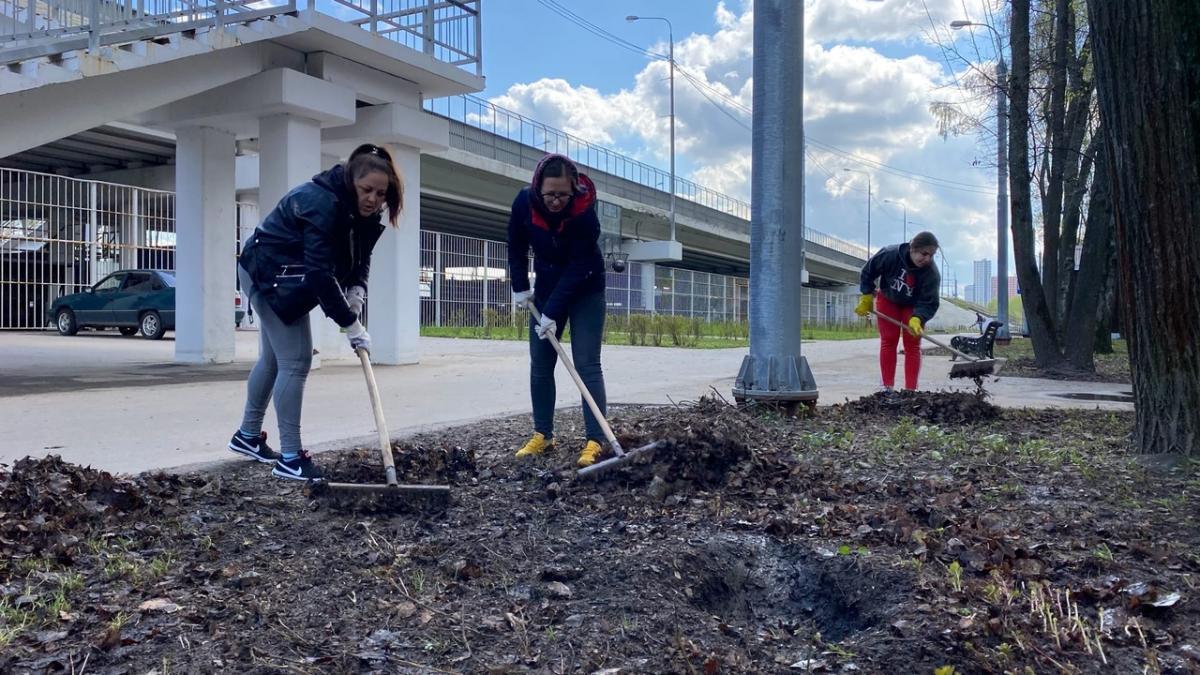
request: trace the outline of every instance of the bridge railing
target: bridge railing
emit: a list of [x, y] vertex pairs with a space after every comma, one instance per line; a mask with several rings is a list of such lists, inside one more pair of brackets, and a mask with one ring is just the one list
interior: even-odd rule
[[344, 11], [335, 13], [342, 20], [431, 56], [440, 61], [465, 69], [472, 69], [476, 75], [482, 75], [482, 62], [480, 12], [480, 0], [333, 0], [334, 7], [351, 10], [356, 16], [346, 17]]
[[[496, 138], [529, 146], [545, 152], [563, 154], [581, 165], [670, 194], [671, 181], [669, 172], [537, 121], [474, 96], [456, 96], [426, 100], [425, 109], [433, 113], [484, 131]], [[675, 196], [749, 222], [752, 209], [749, 203], [705, 187], [687, 179], [675, 176]], [[811, 228], [805, 228], [806, 240], [863, 260], [867, 257], [866, 248]]]
[[65, 40], [86, 38], [89, 51], [102, 45], [145, 39], [189, 29], [214, 28], [280, 14], [293, 13], [299, 8], [311, 8], [428, 55], [441, 62], [482, 74], [480, 0], [298, 0], [210, 0], [0, 0], [0, 63], [26, 56]]
[[0, 0], [0, 57], [6, 48], [25, 47], [70, 37], [87, 36], [89, 49], [94, 49], [114, 36], [136, 32], [139, 39], [207, 25], [215, 27], [256, 18], [295, 11], [295, 0]]

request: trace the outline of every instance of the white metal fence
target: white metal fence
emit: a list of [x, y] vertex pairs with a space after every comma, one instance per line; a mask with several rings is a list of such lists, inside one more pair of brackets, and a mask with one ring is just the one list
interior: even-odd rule
[[[421, 300], [421, 323], [428, 326], [478, 327], [504, 320], [512, 311], [510, 286], [507, 270], [507, 243], [430, 231], [421, 231], [421, 265], [419, 285]], [[750, 282], [747, 278], [631, 262], [623, 272], [607, 271], [607, 305], [610, 316], [647, 313], [649, 304], [644, 294], [649, 290], [642, 277], [653, 269], [654, 312], [716, 322], [746, 321]], [[862, 323], [852, 312], [858, 296], [802, 287], [796, 302], [801, 303], [803, 319], [808, 325], [841, 326]]]
[[[56, 297], [83, 290], [119, 268], [175, 269], [175, 193], [0, 167], [0, 330], [49, 328], [46, 312]], [[421, 267], [418, 282], [423, 326], [481, 326], [493, 316], [511, 312], [506, 243], [428, 231], [421, 232]], [[654, 306], [657, 312], [720, 321], [744, 321], [750, 286], [745, 278], [634, 263], [621, 273], [607, 272], [609, 313], [627, 315], [647, 312], [645, 274], [654, 269]], [[805, 288], [797, 299], [802, 305], [806, 323], [830, 325], [852, 323], [852, 296]], [[258, 222], [258, 210], [254, 204], [238, 204], [237, 242], [242, 241]]]

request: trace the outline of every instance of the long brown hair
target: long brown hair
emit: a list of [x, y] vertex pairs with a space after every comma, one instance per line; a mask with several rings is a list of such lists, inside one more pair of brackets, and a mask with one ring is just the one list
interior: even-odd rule
[[369, 143], [358, 146], [351, 154], [346, 164], [346, 179], [353, 194], [358, 195], [354, 184], [359, 178], [377, 171], [382, 173], [388, 178], [388, 186], [385, 199], [388, 209], [388, 218], [391, 225], [396, 228], [399, 215], [403, 208], [404, 194], [403, 182], [389, 152], [383, 147]]

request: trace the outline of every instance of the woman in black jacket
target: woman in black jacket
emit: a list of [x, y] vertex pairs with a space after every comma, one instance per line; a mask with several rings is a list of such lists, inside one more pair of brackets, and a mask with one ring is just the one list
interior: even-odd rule
[[931, 232], [919, 232], [910, 242], [885, 247], [872, 256], [863, 268], [860, 277], [861, 298], [854, 312], [864, 317], [874, 310], [905, 325], [905, 329], [885, 320], [876, 321], [881, 340], [880, 355], [881, 382], [884, 392], [894, 391], [898, 343], [903, 335], [905, 362], [905, 389], [917, 390], [921, 363], [920, 338], [925, 326], [937, 312], [939, 305], [940, 274], [933, 260], [939, 246], [937, 239]]
[[[546, 155], [536, 167], [530, 186], [523, 188], [514, 200], [508, 226], [508, 258], [514, 305], [520, 310], [531, 300], [541, 311], [540, 323], [530, 319], [531, 393], [535, 433], [515, 455], [519, 457], [538, 456], [553, 446], [553, 417], [556, 394], [554, 372], [558, 355], [545, 338], [550, 332], [561, 338], [565, 325], [570, 322], [572, 359], [580, 377], [603, 413], [607, 409], [600, 355], [605, 316], [605, 262], [598, 243], [600, 227], [596, 212], [595, 184], [563, 155]], [[603, 431], [588, 406], [583, 405], [587, 441], [577, 460], [579, 467], [593, 465], [602, 452]], [[528, 253], [532, 247], [534, 258], [535, 288], [530, 291]]]
[[[301, 444], [300, 426], [303, 392], [312, 361], [312, 336], [308, 313], [316, 307], [345, 329], [352, 348], [370, 350], [370, 337], [359, 319], [364, 305], [372, 250], [384, 230], [380, 215], [386, 206], [390, 225], [395, 226], [403, 205], [403, 185], [388, 151], [368, 143], [357, 148], [346, 162], [322, 173], [285, 195], [248, 239], [239, 258], [239, 278], [259, 319], [261, 356], [249, 375], [243, 421], [229, 442], [229, 449], [264, 463], [274, 463], [274, 476], [299, 480], [319, 480], [323, 476]], [[273, 397], [280, 431], [281, 455], [267, 446], [262, 424], [267, 404]]]

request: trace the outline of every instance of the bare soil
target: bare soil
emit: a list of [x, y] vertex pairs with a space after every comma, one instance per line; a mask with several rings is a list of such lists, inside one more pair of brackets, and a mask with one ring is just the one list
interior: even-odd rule
[[[445, 483], [454, 489], [449, 502], [417, 501], [399, 506], [313, 496], [307, 487], [271, 478], [266, 465], [246, 463], [208, 474], [115, 476], [48, 457], [0, 467], [0, 673], [280, 672], [665, 673], [866, 672], [1097, 672], [1200, 673], [1200, 477], [1195, 466], [1155, 474], [1135, 463], [1126, 446], [1133, 416], [1105, 411], [1003, 411], [970, 394], [922, 393], [893, 398], [869, 397], [796, 418], [710, 399], [679, 407], [615, 407], [615, 425], [626, 447], [663, 439], [663, 450], [594, 481], [574, 481], [572, 466], [583, 428], [578, 414], [559, 413], [560, 451], [527, 462], [511, 457], [531, 426], [526, 415], [411, 438], [392, 449], [405, 482]], [[379, 482], [376, 451], [356, 448], [318, 459], [335, 480]]]

